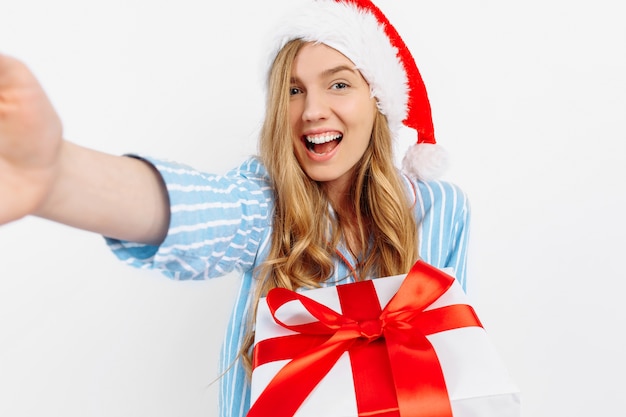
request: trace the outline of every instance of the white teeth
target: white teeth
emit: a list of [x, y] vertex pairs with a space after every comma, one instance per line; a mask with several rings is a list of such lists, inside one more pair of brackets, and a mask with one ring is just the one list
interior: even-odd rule
[[343, 135], [339, 134], [324, 134], [322, 135], [310, 136], [306, 136], [306, 140], [311, 143], [316, 144], [320, 144], [332, 141], [338, 139]]

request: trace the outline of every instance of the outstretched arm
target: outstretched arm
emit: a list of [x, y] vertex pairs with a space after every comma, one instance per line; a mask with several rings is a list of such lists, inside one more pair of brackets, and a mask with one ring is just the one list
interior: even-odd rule
[[28, 215], [35, 215], [114, 238], [145, 243], [159, 243], [165, 236], [169, 222], [169, 203], [166, 191], [160, 176], [148, 163], [132, 158], [110, 155], [73, 144], [63, 139], [61, 122], [44, 91], [29, 69], [17, 60], [0, 54], [0, 225]]

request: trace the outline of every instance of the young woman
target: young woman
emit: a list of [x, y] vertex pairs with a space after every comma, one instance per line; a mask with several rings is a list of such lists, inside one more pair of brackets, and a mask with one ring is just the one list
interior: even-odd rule
[[[430, 111], [423, 85], [411, 56], [392, 26], [369, 1], [323, 1], [303, 5], [281, 25], [270, 61], [266, 115], [260, 139], [260, 153], [223, 176], [210, 175], [182, 165], [152, 159], [108, 155], [63, 141], [61, 123], [45, 94], [28, 69], [12, 58], [0, 56], [0, 200], [11, 202], [0, 206], [0, 224], [32, 214], [106, 235], [109, 246], [120, 259], [137, 267], [158, 269], [173, 279], [206, 279], [238, 270], [244, 274], [222, 350], [221, 416], [244, 416], [249, 408], [249, 354], [254, 332], [252, 318], [258, 301], [272, 287], [304, 289], [404, 273], [420, 258], [438, 267], [453, 267], [461, 284], [465, 285], [469, 211], [465, 195], [455, 186], [442, 181], [426, 181], [420, 169], [428, 168], [423, 150], [435, 148]], [[419, 131], [418, 142], [405, 159], [405, 174], [393, 166], [392, 143], [402, 123]]]

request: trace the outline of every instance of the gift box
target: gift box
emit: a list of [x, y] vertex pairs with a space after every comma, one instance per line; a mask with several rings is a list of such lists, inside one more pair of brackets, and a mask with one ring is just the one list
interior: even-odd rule
[[357, 417], [361, 416], [398, 417], [511, 417], [520, 415], [519, 393], [458, 282], [450, 275], [419, 260], [408, 274], [299, 292], [279, 288], [271, 290], [259, 303], [256, 322], [250, 417]]

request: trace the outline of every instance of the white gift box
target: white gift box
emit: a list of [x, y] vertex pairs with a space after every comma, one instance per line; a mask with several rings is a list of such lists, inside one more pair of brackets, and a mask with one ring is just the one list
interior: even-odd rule
[[[426, 338], [432, 344], [442, 372], [452, 417], [516, 417], [520, 415], [520, 405], [519, 392], [506, 370], [499, 355], [482, 327], [474, 325], [427, 334]], [[359, 417], [352, 365], [348, 351], [342, 353], [320, 382], [316, 384], [297, 407], [293, 417]], [[256, 322], [255, 348], [267, 341], [285, 340], [299, 333], [277, 324], [264, 297], [259, 303]], [[260, 364], [253, 369], [251, 403], [253, 407], [268, 385], [272, 384], [275, 377], [292, 359], [287, 358]], [[282, 305], [275, 313], [276, 318], [282, 322], [294, 326], [317, 321], [299, 300], [291, 300]], [[407, 275], [399, 275], [371, 280], [381, 308], [385, 307], [396, 293]], [[446, 306], [469, 305], [466, 295], [456, 280], [451, 278], [452, 285], [422, 311], [435, 310]], [[337, 287], [328, 287], [297, 293], [322, 304], [338, 313], [343, 314]], [[292, 397], [292, 388], [299, 388], [287, 382], [282, 389], [280, 404]], [[384, 416], [406, 416], [397, 411], [391, 412], [378, 414]], [[280, 417], [280, 413], [272, 411], [271, 417]], [[423, 414], [410, 412], [416, 417]], [[266, 412], [255, 414], [265, 416]]]

